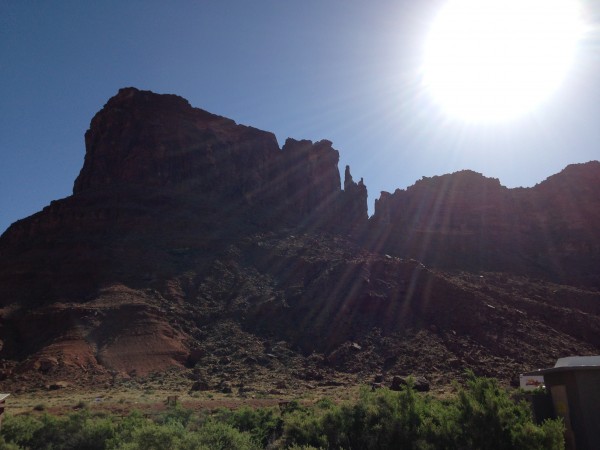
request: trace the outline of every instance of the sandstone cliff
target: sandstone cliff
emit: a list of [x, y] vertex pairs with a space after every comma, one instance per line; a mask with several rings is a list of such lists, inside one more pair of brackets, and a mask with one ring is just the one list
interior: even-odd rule
[[71, 195], [12, 225], [0, 238], [0, 382], [33, 384], [61, 377], [84, 383], [137, 376], [174, 367], [208, 371], [212, 380], [241, 376], [247, 380], [276, 373], [292, 382], [334, 378], [340, 373], [360, 373], [363, 378], [376, 372], [429, 374], [443, 380], [468, 368], [508, 380], [521, 369], [549, 364], [563, 353], [597, 353], [600, 347], [599, 268], [600, 242], [600, 162], [572, 166], [531, 189], [509, 189], [470, 170], [424, 179], [407, 189], [380, 195], [373, 218], [367, 216], [367, 189], [362, 179], [356, 183], [346, 166], [342, 190], [338, 153], [329, 141], [287, 140], [281, 149], [272, 133], [248, 127], [190, 106], [183, 98], [126, 88], [118, 92], [93, 119], [86, 135], [85, 161]]
[[[339, 154], [326, 139], [317, 143], [288, 139], [281, 150], [272, 133], [237, 124], [233, 121], [190, 106], [186, 100], [173, 95], [160, 95], [131, 88], [120, 90], [93, 119], [86, 135], [86, 152], [84, 165], [74, 185], [74, 195], [108, 190], [157, 189], [178, 195], [199, 196], [199, 202], [227, 203], [227, 207], [235, 206], [237, 215], [250, 211], [254, 220], [260, 217], [279, 224], [291, 221], [291, 225], [316, 222], [321, 225], [333, 225], [332, 221], [345, 222], [338, 166]], [[357, 201], [362, 202], [366, 211], [366, 195], [359, 194]], [[345, 198], [353, 194], [346, 191]]]
[[436, 267], [449, 269], [505, 271], [550, 279], [559, 282], [600, 286], [600, 275], [596, 269], [600, 263], [600, 236], [596, 231], [600, 225], [600, 162], [594, 161], [584, 164], [572, 165], [532, 188], [506, 189], [499, 181], [468, 170], [430, 178], [424, 178], [405, 190], [397, 190], [392, 194], [384, 192], [376, 202], [370, 238], [372, 245], [389, 252], [412, 257]]

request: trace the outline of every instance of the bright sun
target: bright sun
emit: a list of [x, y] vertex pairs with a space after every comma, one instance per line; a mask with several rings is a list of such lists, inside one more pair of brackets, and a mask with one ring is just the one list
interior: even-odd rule
[[424, 83], [436, 101], [451, 116], [474, 122], [492, 122], [508, 120], [529, 112], [555, 90], [565, 76], [573, 61], [578, 41], [583, 30], [579, 6], [576, 0], [449, 0], [441, 10], [433, 23], [426, 42], [424, 57]]

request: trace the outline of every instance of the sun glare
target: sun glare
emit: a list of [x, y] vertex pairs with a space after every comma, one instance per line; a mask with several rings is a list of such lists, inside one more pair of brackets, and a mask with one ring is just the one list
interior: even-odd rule
[[578, 42], [583, 29], [579, 5], [576, 0], [449, 0], [442, 8], [432, 25], [425, 45], [423, 81], [435, 100], [447, 114], [465, 120], [475, 122], [492, 122], [509, 120], [529, 112], [552, 93], [560, 84], [573, 62]]

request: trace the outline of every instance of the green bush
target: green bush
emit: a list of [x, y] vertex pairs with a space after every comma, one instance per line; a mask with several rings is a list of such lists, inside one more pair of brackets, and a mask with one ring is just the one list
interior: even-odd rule
[[519, 448], [524, 450], [543, 449], [559, 449], [564, 448], [562, 424], [557, 421], [548, 421], [540, 427], [534, 424], [529, 406], [523, 402], [515, 403], [509, 397], [506, 391], [500, 388], [495, 380], [487, 378], [477, 378], [471, 375], [466, 389], [460, 391], [455, 403], [457, 411], [457, 444], [465, 448], [498, 450]]
[[27, 415], [13, 416], [7, 414], [2, 423], [2, 436], [6, 442], [12, 443], [22, 447], [29, 446], [28, 444], [32, 441], [34, 433], [42, 426], [41, 422], [35, 418]]
[[484, 450], [488, 449], [559, 450], [564, 448], [563, 427], [561, 420], [547, 421], [540, 425], [535, 425], [528, 405], [522, 401], [514, 401], [495, 380], [471, 376], [467, 383], [453, 399], [441, 400], [415, 392], [411, 384], [400, 391], [362, 389], [358, 399], [337, 404], [329, 399], [322, 399], [309, 408], [293, 401], [281, 412], [272, 408], [253, 409], [245, 406], [237, 410], [221, 410], [210, 417], [176, 406], [152, 420], [135, 411], [123, 419], [107, 414], [93, 415], [86, 410], [64, 417], [56, 417], [46, 414], [40, 417], [26, 415], [6, 417], [3, 423], [0, 450], [15, 450], [161, 450], [224, 449], [251, 450], [263, 448], [312, 449], [381, 449], [398, 448], [416, 450], [463, 449]]
[[208, 421], [197, 433], [195, 439], [198, 444], [211, 450], [258, 450], [264, 447], [253, 440], [251, 434], [242, 432], [228, 424], [214, 421]]
[[2, 434], [6, 442], [12, 443], [24, 448], [47, 450], [102, 450], [106, 448], [105, 443], [115, 435], [115, 427], [111, 419], [100, 418], [92, 419], [87, 411], [61, 418], [45, 414], [40, 419], [28, 416], [7, 417], [3, 424]]
[[328, 440], [325, 434], [321, 416], [316, 415], [313, 411], [299, 409], [285, 415], [284, 418], [282, 444], [286, 448], [293, 445], [308, 446], [318, 448], [327, 448]]
[[400, 392], [395, 392], [385, 389], [372, 392], [366, 389], [361, 390], [359, 400], [354, 403], [345, 403], [341, 405], [328, 404], [324, 409], [322, 403], [319, 410], [313, 410], [292, 414], [286, 417], [284, 425], [284, 441], [286, 445], [307, 445], [315, 447], [376, 449], [395, 448], [428, 448], [422, 445], [421, 429], [422, 423], [427, 414], [426, 410], [427, 402], [410, 387]]
[[556, 450], [564, 448], [562, 422], [550, 420], [539, 426], [533, 422], [528, 404], [512, 402], [506, 391], [500, 388], [495, 380], [471, 376], [466, 387], [460, 390], [456, 398], [446, 401], [441, 401], [416, 393], [410, 384], [399, 392], [383, 389], [372, 392], [363, 388], [358, 401], [339, 405], [318, 403], [316, 408], [299, 410], [285, 416], [282, 440], [284, 446], [311, 446], [316, 448], [373, 449], [401, 448], [406, 449], [525, 449], [551, 449]]
[[173, 422], [166, 424], [158, 424], [147, 420], [145, 423], [138, 426], [125, 436], [122, 436], [121, 439], [113, 440], [110, 448], [117, 450], [155, 450], [174, 449], [181, 448], [181, 443], [184, 438], [185, 430], [180, 424]]
[[1, 435], [0, 438], [0, 450], [21, 450], [21, 447], [13, 443], [7, 443]]
[[179, 424], [186, 428], [192, 419], [193, 415], [193, 411], [189, 409], [184, 408], [178, 404], [174, 405], [176, 406], [171, 407], [156, 420], [160, 424], [166, 424], [171, 422]]
[[255, 409], [245, 406], [236, 410], [221, 410], [218, 418], [241, 432], [248, 432], [257, 443], [264, 447], [272, 440], [281, 433], [283, 421], [276, 411], [270, 408]]

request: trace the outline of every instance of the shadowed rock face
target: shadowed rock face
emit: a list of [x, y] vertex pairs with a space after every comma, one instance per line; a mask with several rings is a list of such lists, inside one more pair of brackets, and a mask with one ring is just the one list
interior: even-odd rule
[[[37, 214], [13, 224], [0, 239], [0, 306], [9, 311], [2, 315], [8, 322], [1, 330], [4, 358], [61, 360], [74, 368], [66, 354], [76, 348], [81, 358], [96, 367], [125, 371], [127, 363], [140, 374], [185, 362], [186, 337], [161, 318], [161, 301], [143, 291], [190, 270], [201, 274], [210, 269], [216, 257], [240, 238], [262, 229], [295, 228], [305, 230], [346, 231], [365, 228], [367, 217], [353, 213], [359, 201], [366, 212], [366, 188], [358, 195], [342, 191], [338, 168], [339, 154], [326, 139], [319, 142], [288, 140], [280, 150], [274, 135], [195, 108], [180, 97], [124, 88], [94, 116], [86, 136], [85, 160], [70, 197], [56, 201]], [[142, 355], [138, 358], [118, 356], [132, 346]], [[130, 311], [137, 311], [120, 327], [110, 325]], [[42, 333], [35, 332], [48, 316], [53, 318]], [[113, 332], [118, 342], [130, 344], [118, 346], [109, 337]], [[24, 367], [40, 366], [29, 361]], [[142, 343], [155, 342], [150, 348]]]
[[463, 171], [431, 178], [424, 178], [405, 190], [398, 190], [392, 194], [384, 192], [376, 202], [370, 239], [373, 244], [389, 252], [410, 256], [437, 267], [451, 269], [484, 270], [498, 270], [546, 278], [565, 283], [600, 286], [600, 277], [596, 268], [600, 263], [600, 235], [596, 231], [600, 225], [600, 163], [594, 161], [584, 164], [573, 165], [532, 188], [507, 189], [495, 179], [486, 178], [472, 171]]
[[[355, 182], [347, 166], [342, 187], [338, 168], [339, 154], [330, 141], [287, 140], [281, 149], [273, 135], [194, 108], [182, 98], [129, 88], [120, 90], [93, 119], [86, 135], [85, 161], [70, 197], [53, 202], [43, 210], [12, 225], [0, 239], [0, 377], [82, 377], [90, 382], [100, 377], [141, 375], [175, 366], [212, 363], [212, 350], [235, 342], [247, 362], [265, 360], [256, 350], [280, 340], [295, 351], [299, 362], [313, 352], [321, 352], [329, 370], [356, 372], [419, 367], [420, 374], [460, 372], [467, 366], [491, 375], [500, 360], [505, 380], [524, 366], [549, 364], [563, 352], [591, 353], [600, 349], [599, 282], [600, 162], [572, 166], [531, 189], [509, 189], [470, 170], [421, 180], [407, 190], [381, 194], [373, 218], [367, 216], [367, 190], [362, 180]], [[410, 348], [413, 343], [437, 355], [428, 358]], [[479, 278], [481, 270], [502, 272]], [[421, 262], [436, 269], [448, 269], [453, 275], [426, 268]], [[517, 345], [527, 349], [526, 356], [515, 352]], [[546, 279], [534, 283], [522, 275]], [[237, 360], [233, 353], [223, 361]], [[549, 344], [539, 350], [541, 339]]]
[[274, 134], [236, 124], [231, 120], [191, 107], [187, 101], [174, 95], [159, 95], [130, 88], [119, 91], [92, 120], [90, 128], [85, 134], [86, 152], [84, 165], [74, 185], [74, 194], [116, 186], [170, 187], [181, 186], [190, 191], [210, 195], [222, 192], [237, 192], [248, 195], [259, 192], [269, 178], [273, 163], [280, 152]]
[[95, 115], [86, 134], [86, 153], [83, 167], [75, 182], [72, 196], [53, 202], [41, 212], [13, 224], [2, 237], [0, 249], [5, 269], [0, 272], [0, 302], [46, 303], [60, 297], [77, 298], [123, 274], [141, 284], [154, 271], [176, 271], [173, 258], [163, 254], [165, 249], [201, 246], [209, 252], [240, 235], [257, 229], [289, 227], [344, 231], [364, 228], [368, 216], [355, 214], [356, 204], [366, 212], [366, 189], [341, 191], [338, 167], [339, 154], [326, 139], [319, 142], [287, 140], [283, 148], [279, 148], [274, 135], [192, 107], [180, 97], [127, 88], [121, 90]]
[[[311, 142], [288, 139], [281, 150], [273, 133], [237, 124], [233, 121], [190, 106], [186, 100], [173, 95], [160, 95], [127, 87], [119, 91], [93, 119], [86, 135], [86, 153], [84, 165], [74, 185], [74, 195], [110, 190], [124, 190], [126, 195], [136, 189], [171, 191], [176, 195], [196, 196], [201, 203], [213, 202], [220, 209], [226, 202], [239, 216], [249, 211], [254, 220], [261, 217], [268, 222], [333, 226], [347, 222], [344, 206], [349, 196], [355, 196], [366, 212], [366, 188], [362, 193], [345, 192], [343, 201], [338, 168], [339, 154], [330, 141]], [[359, 221], [364, 225], [367, 219], [365, 214]]]

